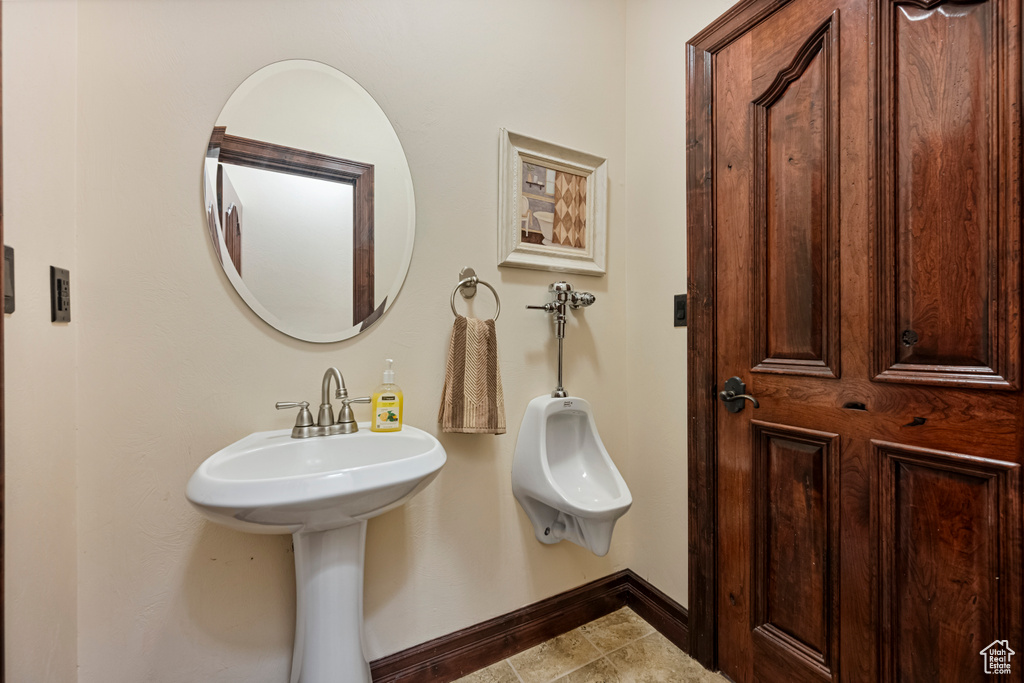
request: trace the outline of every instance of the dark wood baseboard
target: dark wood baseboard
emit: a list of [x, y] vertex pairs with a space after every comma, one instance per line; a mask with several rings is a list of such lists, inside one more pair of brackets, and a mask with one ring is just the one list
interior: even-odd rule
[[630, 570], [626, 570], [631, 576], [627, 603], [629, 607], [681, 650], [688, 653], [690, 647], [688, 613], [687, 609]]
[[497, 662], [623, 607], [628, 606], [685, 652], [689, 647], [687, 610], [632, 571], [627, 569], [501, 616], [379, 659], [370, 664], [374, 683], [446, 683]]

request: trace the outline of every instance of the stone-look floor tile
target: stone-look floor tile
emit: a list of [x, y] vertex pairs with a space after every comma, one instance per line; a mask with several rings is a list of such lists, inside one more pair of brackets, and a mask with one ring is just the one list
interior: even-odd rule
[[506, 660], [504, 660], [459, 679], [454, 683], [520, 683], [520, 680]]
[[603, 653], [609, 653], [654, 632], [653, 628], [629, 608], [624, 608], [584, 625], [580, 629], [588, 639]]
[[726, 683], [725, 679], [704, 669], [701, 665], [677, 648], [660, 633], [655, 632], [606, 656], [620, 673], [622, 683]]
[[600, 657], [600, 653], [578, 630], [574, 630], [513, 656], [508, 659], [524, 683], [547, 683]]
[[622, 683], [623, 680], [612, 664], [607, 659], [601, 658], [561, 678], [557, 679], [556, 683]]

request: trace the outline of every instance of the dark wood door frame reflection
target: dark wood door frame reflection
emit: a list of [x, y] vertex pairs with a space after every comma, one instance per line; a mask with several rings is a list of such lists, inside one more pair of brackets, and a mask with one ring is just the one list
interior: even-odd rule
[[232, 204], [227, 207], [225, 214], [224, 227], [225, 242], [228, 254], [240, 277], [242, 276], [241, 250], [241, 223], [239, 206]]
[[[228, 134], [224, 126], [216, 126], [211, 136], [207, 156], [216, 159], [221, 163], [256, 168], [352, 185], [354, 193], [353, 222], [353, 326], [358, 326], [375, 313], [374, 302], [374, 165]], [[218, 209], [221, 216], [225, 214], [220, 189], [218, 184]]]

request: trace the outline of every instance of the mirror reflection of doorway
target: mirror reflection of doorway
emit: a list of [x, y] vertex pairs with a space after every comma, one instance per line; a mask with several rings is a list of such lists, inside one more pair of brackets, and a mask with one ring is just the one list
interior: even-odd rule
[[[225, 251], [237, 274], [270, 311], [278, 308], [302, 315], [311, 326], [323, 324], [341, 310], [353, 326], [377, 319], [374, 303], [374, 166], [369, 164], [228, 134], [224, 126], [218, 126], [211, 137], [207, 160], [216, 164], [217, 215], [221, 222]], [[282, 285], [279, 277], [262, 276], [285, 270], [294, 274]], [[299, 263], [299, 268], [286, 268], [282, 260]], [[340, 309], [336, 304], [350, 300], [351, 304]], [[322, 268], [311, 265], [326, 259]], [[350, 279], [337, 280], [350, 272]], [[248, 235], [243, 246], [242, 231]], [[242, 269], [243, 259], [246, 263], [246, 274]]]

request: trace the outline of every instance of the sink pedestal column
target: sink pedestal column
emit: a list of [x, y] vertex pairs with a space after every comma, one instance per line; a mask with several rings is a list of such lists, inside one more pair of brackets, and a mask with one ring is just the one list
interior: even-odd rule
[[366, 521], [343, 527], [320, 532], [298, 532], [293, 535], [297, 590], [297, 617], [290, 683], [372, 683], [362, 641], [364, 554]]

